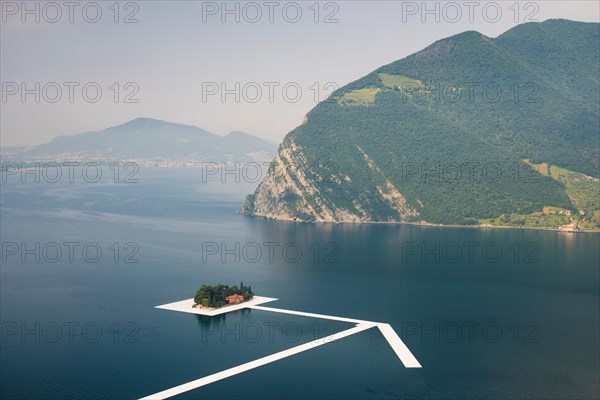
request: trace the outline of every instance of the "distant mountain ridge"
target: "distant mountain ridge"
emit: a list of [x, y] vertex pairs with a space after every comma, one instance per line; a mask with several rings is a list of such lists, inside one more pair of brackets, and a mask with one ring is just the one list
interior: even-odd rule
[[72, 156], [83, 159], [94, 160], [101, 159], [114, 160], [137, 159], [154, 159], [183, 160], [205, 162], [271, 160], [276, 150], [276, 145], [264, 139], [242, 132], [236, 131], [222, 137], [195, 126], [178, 124], [149, 118], [138, 118], [122, 124], [102, 130], [67, 136], [60, 136], [45, 144], [23, 148], [14, 147], [3, 149], [3, 159], [12, 158], [48, 160]]
[[[600, 24], [558, 20], [519, 25], [494, 39], [471, 30], [436, 42], [421, 51], [382, 67], [338, 90], [308, 113], [304, 123], [286, 136], [266, 176], [254, 194], [247, 197], [242, 213], [287, 221], [346, 222], [409, 222], [468, 225], [489, 224], [539, 224], [544, 227], [559, 227], [570, 223], [569, 215], [600, 221], [598, 187], [600, 172], [600, 29]], [[474, 168], [474, 176], [465, 166], [460, 179], [439, 179], [440, 171], [449, 165], [454, 173], [465, 164]], [[493, 165], [501, 174], [490, 180], [486, 168]]]

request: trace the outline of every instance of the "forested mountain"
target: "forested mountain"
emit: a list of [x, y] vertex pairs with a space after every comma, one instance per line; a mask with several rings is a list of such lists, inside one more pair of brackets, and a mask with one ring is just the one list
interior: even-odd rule
[[159, 159], [194, 162], [255, 161], [271, 160], [276, 150], [276, 145], [258, 137], [242, 132], [236, 131], [222, 137], [195, 126], [180, 124], [148, 118], [138, 118], [123, 124], [98, 131], [89, 132], [68, 136], [60, 136], [45, 144], [31, 147], [3, 149], [3, 159], [31, 160], [84, 159], [89, 161], [96, 160]]
[[[499, 224], [499, 218], [519, 224], [530, 224], [530, 215], [540, 215], [539, 227], [556, 227], [570, 222], [569, 214], [590, 221], [598, 207], [598, 181], [600, 166], [600, 76], [599, 24], [557, 20], [520, 25], [493, 39], [471, 30], [436, 42], [419, 52], [380, 68], [338, 90], [308, 113], [304, 123], [286, 136], [265, 178], [254, 194], [247, 197], [243, 213], [282, 220], [346, 222], [420, 222], [450, 224]], [[560, 178], [548, 171], [568, 171]], [[564, 182], [568, 174], [571, 183]]]

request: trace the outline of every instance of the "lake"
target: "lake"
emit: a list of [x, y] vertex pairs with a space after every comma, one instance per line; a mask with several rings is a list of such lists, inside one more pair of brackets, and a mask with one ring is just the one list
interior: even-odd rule
[[249, 284], [257, 295], [279, 298], [267, 306], [390, 323], [422, 365], [421, 369], [405, 369], [377, 328], [371, 329], [175, 397], [183, 399], [296, 399], [369, 399], [392, 398], [423, 399], [592, 399], [600, 397], [600, 310], [599, 235], [525, 230], [422, 227], [409, 225], [296, 224], [239, 216], [244, 194], [253, 192], [255, 184], [212, 176], [206, 183], [199, 169], [140, 168], [136, 183], [125, 183], [107, 174], [96, 184], [82, 179], [37, 182], [10, 177], [1, 186], [2, 265], [0, 270], [1, 348], [0, 396], [4, 399], [77, 399], [138, 398], [350, 328], [352, 324], [249, 309], [211, 318], [157, 309], [153, 306], [191, 298], [201, 284]]

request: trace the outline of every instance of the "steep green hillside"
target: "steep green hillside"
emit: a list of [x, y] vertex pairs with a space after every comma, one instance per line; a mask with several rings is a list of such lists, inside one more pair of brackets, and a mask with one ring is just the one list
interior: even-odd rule
[[504, 214], [529, 215], [550, 206], [576, 213], [576, 206], [565, 190], [565, 182], [540, 173], [530, 164], [545, 163], [593, 177], [599, 177], [600, 92], [599, 77], [599, 25], [560, 20], [521, 25], [494, 39], [469, 31], [437, 42], [417, 53], [383, 67], [340, 89], [310, 112], [305, 123], [288, 134], [284, 140], [266, 178], [246, 202], [244, 213], [284, 220], [319, 221], [417, 221], [448, 224], [477, 224]]

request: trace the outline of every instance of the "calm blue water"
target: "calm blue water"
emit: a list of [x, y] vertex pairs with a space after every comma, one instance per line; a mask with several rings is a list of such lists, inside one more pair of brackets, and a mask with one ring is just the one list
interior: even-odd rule
[[141, 169], [138, 184], [99, 182], [20, 183], [17, 178], [1, 184], [2, 262], [0, 272], [1, 348], [0, 397], [8, 399], [109, 398], [138, 398], [348, 328], [353, 325], [254, 310], [232, 313], [216, 320], [156, 309], [152, 306], [190, 298], [202, 283], [250, 284], [255, 294], [280, 298], [270, 306], [391, 323], [424, 368], [406, 370], [378, 331], [373, 329], [178, 396], [183, 399], [284, 398], [347, 399], [409, 398], [414, 399], [590, 399], [599, 398], [600, 315], [599, 235], [515, 230], [449, 229], [383, 225], [318, 225], [281, 223], [239, 216], [243, 195], [252, 191], [254, 184], [215, 181], [203, 184], [199, 170]]

